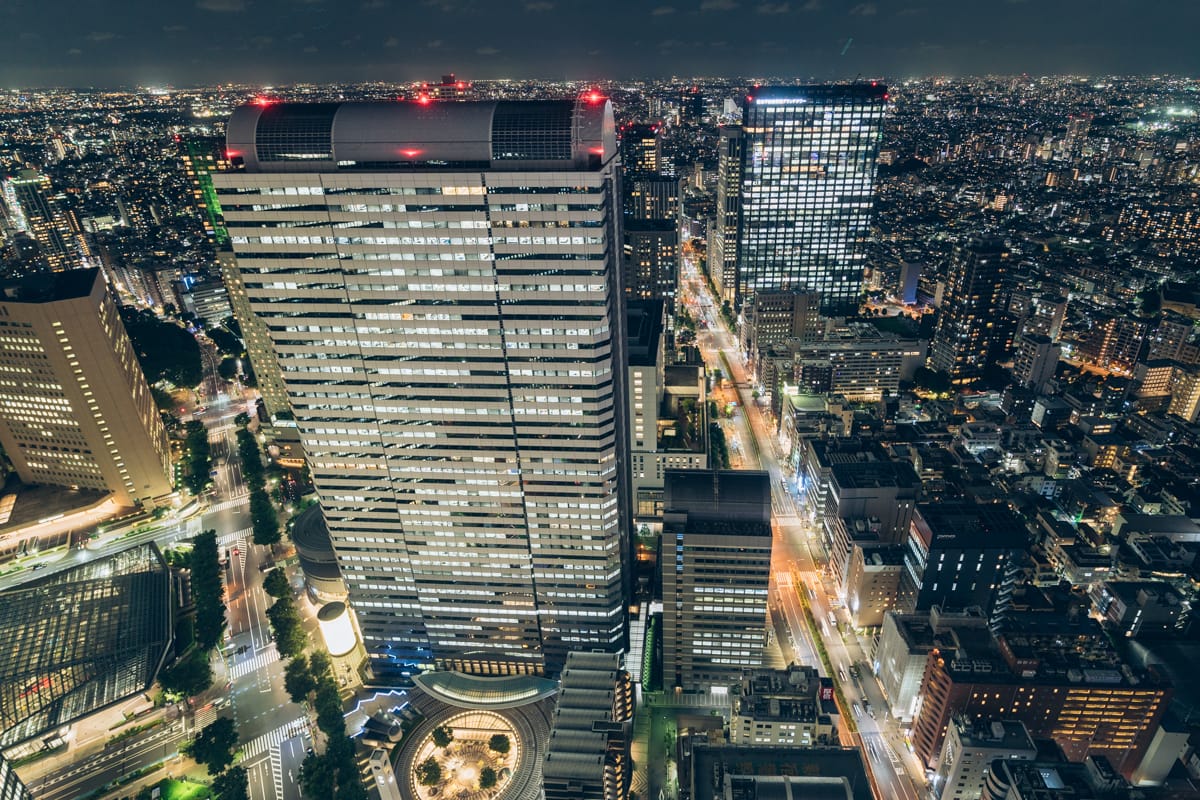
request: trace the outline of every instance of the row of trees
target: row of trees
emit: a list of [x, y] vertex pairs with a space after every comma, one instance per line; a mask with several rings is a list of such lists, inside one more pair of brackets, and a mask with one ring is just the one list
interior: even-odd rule
[[280, 542], [281, 536], [278, 515], [265, 489], [265, 469], [263, 465], [259, 446], [253, 434], [245, 427], [238, 431], [237, 438], [239, 454], [241, 459], [243, 476], [250, 490], [249, 509], [252, 519], [253, 541], [260, 545], [272, 545]]
[[205, 727], [195, 739], [182, 748], [183, 752], [205, 766], [210, 775], [217, 775], [211, 787], [218, 800], [249, 800], [248, 775], [243, 767], [231, 767], [234, 760], [238, 736], [233, 718], [222, 717]]
[[210, 448], [207, 430], [202, 421], [194, 420], [186, 424], [186, 436], [184, 446], [186, 476], [184, 478], [185, 485], [192, 494], [197, 495], [204, 491], [210, 480], [211, 463]]
[[195, 642], [185, 653], [180, 654], [175, 663], [160, 674], [159, 681], [165, 691], [175, 694], [190, 696], [198, 694], [211, 686], [213, 677], [209, 660], [210, 651], [221, 641], [226, 622], [223, 582], [215, 530], [207, 530], [195, 537], [192, 551], [187, 561], [191, 576], [191, 592], [195, 609], [194, 622]]
[[276, 568], [269, 571], [265, 576], [263, 586], [265, 593], [277, 599], [267, 610], [267, 616], [273, 632], [278, 652], [283, 658], [293, 658], [303, 653], [307, 644], [307, 638], [286, 577], [282, 569]]
[[709, 425], [710, 469], [728, 469], [730, 465], [730, 459], [728, 447], [723, 429], [719, 423], [714, 420]]

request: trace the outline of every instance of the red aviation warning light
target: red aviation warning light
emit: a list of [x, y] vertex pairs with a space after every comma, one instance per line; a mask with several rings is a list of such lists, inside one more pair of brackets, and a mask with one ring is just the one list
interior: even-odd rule
[[420, 154], [422, 150], [416, 149], [403, 149], [399, 152], [407, 158], [414, 158]]
[[254, 105], [262, 107], [266, 107], [272, 105], [275, 101], [268, 97], [262, 96], [258, 96], [252, 101]]
[[421, 105], [427, 105], [431, 103], [431, 98], [426, 94], [422, 94], [417, 97], [417, 102]]
[[606, 98], [598, 91], [593, 89], [584, 94], [584, 98], [588, 103], [595, 104], [604, 100]]

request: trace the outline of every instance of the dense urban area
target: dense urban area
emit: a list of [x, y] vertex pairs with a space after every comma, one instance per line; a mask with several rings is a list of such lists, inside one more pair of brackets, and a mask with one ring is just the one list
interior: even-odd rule
[[0, 91], [0, 555], [0, 800], [102, 798], [693, 800], [816, 797], [888, 800], [1170, 800], [1200, 796], [1200, 688], [1186, 676], [1200, 655], [1200, 81], [1166, 76], [873, 79], [819, 86], [780, 77], [596, 83], [475, 80], [450, 74], [425, 83]]

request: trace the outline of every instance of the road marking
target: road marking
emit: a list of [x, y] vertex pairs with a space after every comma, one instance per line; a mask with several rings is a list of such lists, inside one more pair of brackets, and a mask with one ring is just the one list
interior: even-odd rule
[[248, 527], [237, 531], [221, 534], [218, 538], [219, 543], [226, 546], [231, 545], [243, 540], [252, 534], [252, 528]]
[[259, 736], [247, 743], [243, 747], [243, 760], [248, 761], [268, 752], [272, 747], [277, 748], [284, 741], [303, 732], [306, 728], [306, 718], [301, 716]]
[[233, 664], [230, 669], [231, 679], [235, 681], [278, 660], [278, 654], [273, 643], [261, 650], [250, 658]]
[[209, 506], [205, 513], [212, 513], [235, 508], [249, 504], [249, 497], [248, 493], [243, 496], [223, 501], [217, 504]]
[[281, 749], [279, 745], [275, 745], [270, 748], [270, 765], [276, 796], [280, 800], [283, 798], [283, 782], [281, 756]]

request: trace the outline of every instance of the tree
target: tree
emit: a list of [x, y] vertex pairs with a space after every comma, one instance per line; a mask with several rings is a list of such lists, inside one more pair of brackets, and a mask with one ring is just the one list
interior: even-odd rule
[[336, 685], [331, 678], [326, 678], [318, 682], [314, 702], [314, 706], [317, 712], [317, 726], [331, 738], [345, 736], [345, 723], [342, 702]]
[[432, 733], [432, 740], [435, 745], [440, 748], [446, 748], [453, 740], [453, 732], [445, 726], [438, 726]]
[[239, 412], [234, 418], [234, 424], [240, 427], [243, 427], [249, 424], [251, 420], [250, 416], [245, 412]]
[[215, 779], [211, 787], [217, 800], [249, 800], [248, 775], [243, 767], [232, 767]]
[[944, 394], [951, 391], [951, 380], [948, 374], [930, 369], [926, 367], [919, 367], [914, 374], [914, 383], [919, 387], [936, 394]]
[[208, 530], [194, 537], [190, 565], [192, 593], [196, 609], [195, 631], [197, 643], [201, 649], [208, 650], [216, 646], [221, 640], [226, 623], [225, 613], [226, 609], [223, 597], [222, 572], [220, 565], [215, 530]]
[[267, 572], [263, 581], [263, 588], [266, 593], [272, 597], [277, 598], [281, 598], [290, 593], [290, 586], [283, 569], [276, 567]]
[[233, 752], [238, 740], [237, 732], [232, 718], [222, 717], [205, 727], [197, 737], [185, 748], [185, 752], [198, 762], [205, 765], [210, 775], [216, 775], [232, 763], [234, 756]]
[[252, 519], [253, 540], [255, 544], [264, 545], [272, 545], [278, 543], [281, 538], [281, 533], [277, 514], [274, 507], [266, 493], [261, 489], [252, 490], [250, 497], [250, 512]]
[[492, 767], [486, 766], [481, 769], [479, 776], [479, 789], [489, 789], [494, 787], [497, 782], [497, 773]]
[[194, 494], [199, 494], [207, 487], [210, 481], [210, 472], [211, 464], [208, 432], [203, 423], [197, 420], [187, 422], [185, 443], [186, 467], [185, 486]]
[[433, 786], [440, 783], [442, 777], [441, 768], [436, 759], [431, 756], [417, 766], [416, 773], [418, 783], [424, 786]]
[[161, 672], [159, 676], [159, 682], [164, 691], [173, 694], [191, 696], [201, 693], [211, 686], [213, 677], [207, 653], [197, 650]]
[[316, 650], [309, 656], [309, 665], [310, 673], [315, 681], [320, 681], [327, 678], [331, 678], [332, 674], [332, 661], [328, 653], [322, 650]]
[[511, 744], [507, 735], [499, 733], [490, 737], [489, 742], [489, 748], [493, 751], [500, 754], [506, 754], [510, 751]]
[[291, 658], [301, 653], [307, 645], [307, 637], [302, 627], [300, 619], [290, 595], [286, 595], [275, 602], [272, 606], [267, 609], [267, 615], [275, 637], [277, 650], [282, 657]]
[[245, 351], [243, 344], [238, 337], [226, 330], [220, 327], [216, 327], [206, 332], [209, 338], [223, 354], [236, 358], [241, 356]]
[[238, 359], [231, 356], [223, 359], [218, 365], [218, 375], [225, 380], [232, 380], [238, 375]]
[[317, 689], [317, 684], [312, 675], [308, 659], [302, 654], [297, 656], [287, 664], [285, 669], [284, 686], [293, 702], [300, 703], [306, 700]]
[[185, 329], [176, 324], [161, 321], [148, 311], [139, 311], [131, 307], [122, 307], [121, 316], [148, 383], [168, 382], [178, 387], [190, 388], [199, 384], [203, 378], [203, 373], [200, 350], [195, 338]]

